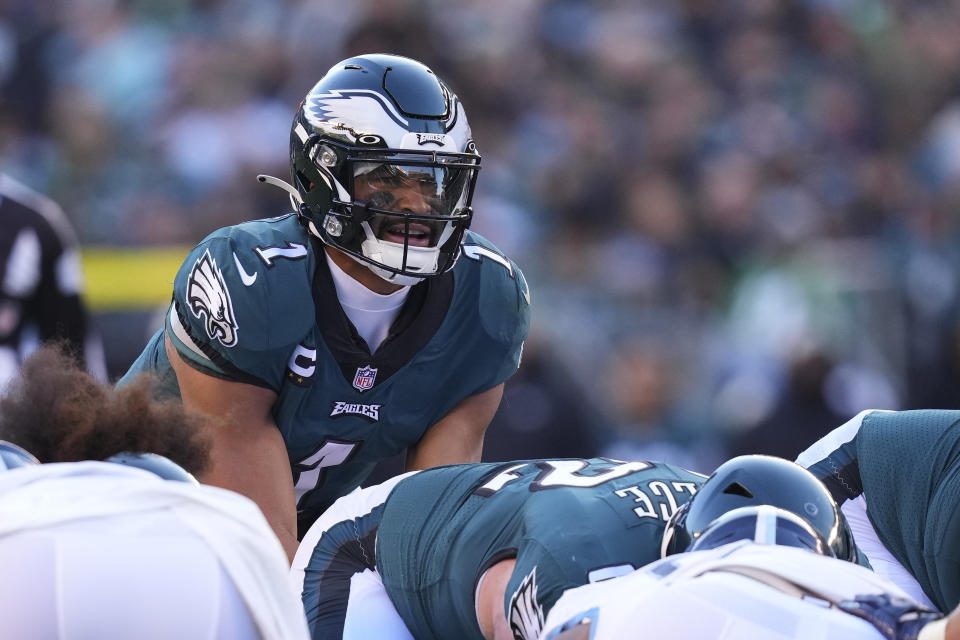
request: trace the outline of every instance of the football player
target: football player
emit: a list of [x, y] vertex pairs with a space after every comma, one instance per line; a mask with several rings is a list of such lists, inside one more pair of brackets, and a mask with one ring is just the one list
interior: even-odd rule
[[848, 640], [916, 640], [916, 631], [940, 616], [916, 603], [892, 583], [864, 567], [836, 559], [830, 543], [811, 524], [793, 512], [766, 505], [737, 508], [717, 518], [694, 541], [686, 552], [673, 555], [624, 576], [566, 591], [547, 617], [542, 640], [616, 640], [641, 635], [652, 638], [705, 638], [729, 640], [801, 640], [837, 638]]
[[798, 463], [808, 468], [825, 483], [848, 518], [857, 544], [867, 557], [873, 569], [897, 584], [915, 600], [944, 612], [952, 611], [960, 602], [960, 519], [955, 516], [960, 505], [960, 411], [938, 410], [913, 411], [864, 411], [811, 446], [796, 459]]
[[[198, 485], [190, 471], [201, 471], [208, 458], [204, 441], [197, 436], [198, 417], [187, 414], [178, 402], [152, 403], [147, 379], [117, 391], [92, 379], [56, 351], [45, 347], [25, 361], [21, 376], [0, 399], [0, 437], [14, 441], [0, 441], [0, 600], [2, 604], [4, 638], [210, 638], [295, 640], [308, 637], [302, 608], [287, 582], [287, 561], [282, 548], [253, 501], [231, 491]], [[39, 460], [15, 443], [33, 445]]]
[[545, 616], [564, 589], [625, 573], [659, 558], [662, 532], [670, 516], [696, 492], [704, 476], [666, 464], [593, 458], [465, 464], [413, 472], [341, 498], [310, 528], [296, 555], [290, 577], [301, 594], [313, 638], [447, 639], [516, 638], [537, 639]]
[[484, 433], [500, 402], [504, 382], [517, 369], [529, 322], [529, 290], [520, 269], [487, 240], [469, 231], [480, 158], [463, 106], [453, 92], [426, 65], [395, 55], [362, 55], [337, 63], [307, 94], [294, 117], [290, 142], [292, 185], [266, 175], [259, 178], [288, 192], [294, 213], [216, 230], [193, 249], [177, 274], [166, 326], [154, 336], [127, 375], [156, 370], [188, 406], [223, 419], [213, 431], [213, 466], [202, 480], [239, 491], [257, 501], [292, 556], [297, 537], [331, 502], [360, 485], [379, 461], [406, 450], [408, 470], [480, 459]]
[[[907, 598], [897, 587], [856, 564], [857, 555], [847, 523], [824, 485], [796, 463], [767, 456], [741, 456], [724, 463], [710, 476], [691, 500], [679, 508], [666, 526], [662, 546], [664, 559], [623, 577], [566, 591], [548, 616], [542, 638], [552, 640], [586, 638], [597, 640], [631, 637], [641, 627], [645, 636], [661, 638], [712, 638], [735, 639], [825, 638], [876, 639], [882, 637], [872, 625], [837, 608], [843, 603], [874, 593]], [[934, 615], [911, 602], [918, 615]]]

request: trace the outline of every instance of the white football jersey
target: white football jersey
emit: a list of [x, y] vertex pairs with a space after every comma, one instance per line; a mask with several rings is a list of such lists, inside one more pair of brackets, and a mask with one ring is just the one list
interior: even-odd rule
[[861, 595], [885, 593], [907, 597], [896, 585], [855, 564], [821, 556], [800, 549], [741, 541], [715, 549], [678, 554], [651, 564], [628, 575], [566, 591], [549, 614], [541, 640], [553, 639], [564, 629], [589, 620], [592, 640], [614, 640], [630, 637], [735, 640], [799, 639], [808, 640], [882, 640], [883, 636], [867, 622], [833, 607], [831, 603]]
[[46, 637], [66, 632], [69, 637], [127, 638], [248, 638], [305, 640], [309, 637], [302, 606], [287, 582], [287, 560], [280, 544], [255, 503], [240, 494], [210, 486], [163, 480], [150, 472], [120, 464], [92, 462], [46, 464], [0, 472], [0, 559], [5, 570], [0, 574], [0, 600], [16, 605], [5, 611], [5, 624], [17, 629], [9, 637]]

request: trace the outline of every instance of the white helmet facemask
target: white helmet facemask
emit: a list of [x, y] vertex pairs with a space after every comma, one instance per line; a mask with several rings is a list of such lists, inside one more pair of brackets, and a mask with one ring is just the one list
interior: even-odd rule
[[[439, 246], [448, 240], [453, 232], [453, 225], [446, 223], [435, 246], [429, 247], [410, 246], [377, 238], [369, 224], [365, 221], [361, 226], [367, 238], [361, 244], [361, 249], [364, 256], [376, 262], [401, 270], [421, 272], [428, 276], [437, 273], [440, 254]], [[414, 285], [425, 278], [405, 275], [382, 268], [358, 259], [357, 261], [369, 268], [380, 277], [392, 283], [403, 285]]]

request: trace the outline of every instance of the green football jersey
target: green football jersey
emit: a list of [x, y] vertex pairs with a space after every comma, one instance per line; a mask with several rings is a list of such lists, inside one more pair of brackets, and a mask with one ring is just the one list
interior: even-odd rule
[[825, 482], [839, 503], [863, 495], [867, 502], [867, 514], [882, 544], [914, 577], [934, 604], [943, 611], [951, 611], [960, 601], [960, 516], [960, 432], [960, 411], [942, 410], [918, 410], [914, 411], [875, 411], [864, 413], [861, 422], [851, 420], [849, 433], [832, 434], [803, 454], [801, 462]]
[[164, 332], [188, 364], [210, 375], [272, 389], [278, 395], [272, 413], [286, 444], [295, 479], [301, 533], [334, 500], [361, 484], [378, 461], [397, 454], [420, 439], [424, 432], [464, 399], [502, 383], [517, 369], [529, 323], [529, 291], [520, 269], [480, 235], [467, 233], [461, 257], [453, 270], [414, 285], [386, 340], [372, 354], [341, 308], [320, 241], [310, 236], [294, 214], [277, 218], [254, 221], [217, 230], [194, 248], [175, 277], [173, 301], [163, 331], [157, 333], [120, 383], [145, 370], [157, 372], [172, 394], [180, 393], [163, 346]]
[[475, 616], [474, 594], [481, 575], [496, 562], [513, 556], [518, 561], [506, 591], [504, 610], [519, 636], [534, 639], [546, 615], [565, 589], [625, 573], [659, 559], [662, 532], [670, 515], [693, 495], [705, 477], [674, 466], [647, 462], [625, 462], [596, 458], [459, 465], [427, 470], [401, 481], [386, 500], [376, 539], [377, 567], [389, 596], [413, 635], [419, 639], [482, 638]]

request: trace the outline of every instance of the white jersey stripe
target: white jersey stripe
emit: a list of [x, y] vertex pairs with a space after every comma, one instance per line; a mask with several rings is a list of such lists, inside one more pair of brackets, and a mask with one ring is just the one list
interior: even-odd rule
[[866, 416], [877, 411], [887, 411], [870, 409], [862, 411], [847, 422], [835, 429], [826, 436], [804, 451], [797, 457], [796, 463], [804, 467], [808, 468], [825, 459], [835, 451], [855, 438]]

